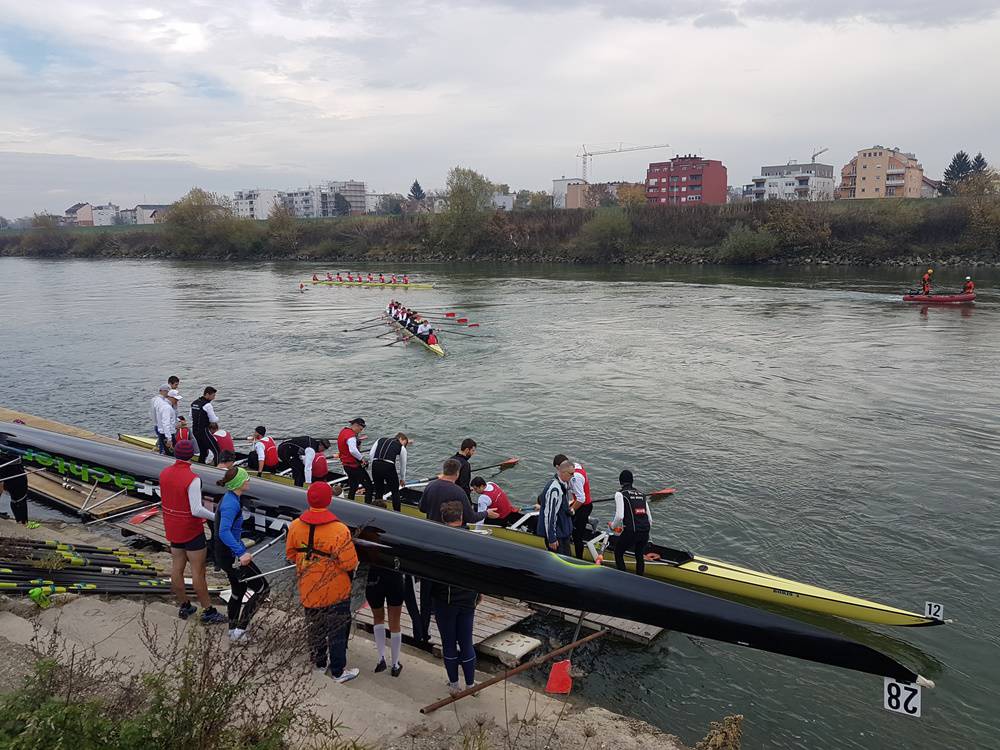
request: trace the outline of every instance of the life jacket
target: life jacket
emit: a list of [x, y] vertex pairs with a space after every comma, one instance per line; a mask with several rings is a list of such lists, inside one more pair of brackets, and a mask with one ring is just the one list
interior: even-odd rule
[[327, 509], [320, 511], [312, 509], [306, 511], [290, 525], [286, 539], [286, 558], [294, 560], [297, 568], [300, 598], [306, 608], [320, 608], [335, 604], [349, 597], [351, 592], [351, 573], [358, 565], [358, 559], [349, 529]]
[[314, 481], [322, 479], [329, 473], [328, 462], [327, 458], [323, 452], [317, 451], [312, 464], [312, 477]]
[[352, 455], [348, 447], [348, 440], [352, 437], [358, 437], [351, 427], [345, 427], [340, 432], [337, 439], [338, 455], [341, 462], [344, 467], [357, 467], [361, 465], [356, 457]]
[[589, 505], [592, 501], [589, 479], [585, 470], [582, 465], [576, 463], [574, 473], [582, 474], [584, 482], [584, 505]]
[[191, 428], [196, 435], [208, 430], [208, 418], [204, 411], [204, 406], [210, 401], [203, 396], [193, 401], [191, 405], [191, 411], [192, 419]]
[[438, 340], [436, 336], [433, 331], [428, 334], [427, 344], [432, 345], [438, 345]]
[[400, 454], [402, 449], [402, 445], [396, 437], [391, 438], [381, 438], [376, 441], [374, 453], [374, 459], [386, 461], [393, 464]]
[[178, 426], [175, 435], [175, 441], [190, 440], [190, 431], [188, 427], [184, 426]]
[[219, 430], [213, 435], [217, 442], [221, 453], [227, 451], [235, 453], [235, 447], [233, 439], [230, 433], [224, 430]]
[[267, 467], [271, 467], [275, 466], [280, 462], [277, 449], [277, 446], [273, 438], [266, 436], [257, 441], [264, 446], [264, 465]]
[[513, 510], [508, 497], [503, 489], [492, 482], [488, 482], [480, 494], [490, 498], [490, 507], [494, 509], [498, 512], [498, 518], [502, 520], [508, 516]]
[[188, 495], [188, 489], [197, 476], [192, 470], [189, 462], [179, 460], [159, 473], [159, 487], [165, 535], [169, 542], [179, 544], [189, 542], [202, 532], [204, 521], [192, 515]]
[[966, 294], [974, 292], [975, 286], [973, 281], [969, 280], [964, 283], [963, 289], [963, 293], [967, 293]]
[[650, 524], [645, 497], [632, 487], [621, 488], [625, 506], [623, 522], [626, 529], [631, 531], [648, 532], [650, 528]]

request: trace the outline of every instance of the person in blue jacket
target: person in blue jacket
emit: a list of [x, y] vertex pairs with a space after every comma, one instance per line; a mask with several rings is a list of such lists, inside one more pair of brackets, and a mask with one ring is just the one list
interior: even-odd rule
[[[249, 482], [249, 473], [243, 467], [231, 467], [217, 484], [227, 489], [216, 509], [214, 525], [215, 557], [217, 563], [227, 573], [232, 593], [227, 605], [230, 641], [234, 643], [245, 643], [248, 625], [259, 604], [266, 598], [269, 588], [265, 578], [261, 577], [247, 582], [243, 580], [261, 574], [241, 538], [243, 523], [243, 511], [241, 497]], [[245, 595], [249, 589], [253, 593], [248, 601], [244, 602]]]
[[575, 470], [574, 464], [566, 459], [556, 467], [556, 473], [549, 481], [538, 497], [539, 513], [536, 534], [544, 538], [548, 549], [564, 555], [570, 555], [569, 543], [573, 532], [573, 524], [569, 501], [569, 482]]

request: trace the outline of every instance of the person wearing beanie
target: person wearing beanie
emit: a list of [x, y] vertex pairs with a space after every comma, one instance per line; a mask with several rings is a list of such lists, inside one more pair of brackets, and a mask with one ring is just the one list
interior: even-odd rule
[[275, 472], [280, 462], [277, 445], [273, 438], [267, 435], [265, 425], [256, 426], [254, 434], [249, 438], [252, 442], [252, 447], [247, 460], [247, 466], [252, 470], [256, 470], [258, 477], [262, 476], [263, 471]]
[[615, 517], [608, 525], [617, 536], [614, 545], [616, 567], [623, 571], [627, 570], [625, 559], [625, 553], [631, 551], [635, 558], [635, 572], [640, 576], [644, 575], [644, 557], [648, 544], [651, 525], [651, 516], [645, 496], [633, 488], [634, 477], [631, 471], [623, 470], [619, 477], [621, 488], [615, 495]]
[[347, 669], [347, 645], [351, 618], [350, 599], [353, 574], [359, 563], [350, 530], [328, 509], [334, 493], [326, 482], [317, 482], [308, 487], [307, 496], [309, 508], [290, 524], [286, 540], [286, 559], [296, 565], [300, 598], [304, 607], [310, 654], [316, 669], [326, 671], [338, 683], [347, 682], [359, 676], [358, 668]]
[[227, 618], [215, 610], [209, 597], [206, 574], [207, 543], [204, 531], [204, 520], [214, 520], [214, 514], [202, 505], [202, 481], [193, 471], [190, 463], [195, 451], [193, 442], [183, 439], [173, 446], [175, 462], [160, 473], [159, 482], [161, 509], [165, 535], [170, 545], [171, 559], [171, 587], [179, 605], [178, 617], [186, 619], [197, 611], [187, 596], [184, 573], [187, 566], [191, 567], [192, 584], [199, 603], [203, 609], [201, 620], [204, 624], [217, 624], [226, 622]]
[[[247, 627], [254, 613], [269, 591], [269, 586], [264, 576], [245, 583], [243, 579], [260, 575], [260, 571], [241, 539], [243, 526], [243, 508], [241, 498], [250, 481], [248, 472], [240, 467], [230, 467], [216, 484], [227, 489], [217, 506], [214, 518], [215, 561], [224, 571], [229, 579], [231, 594], [227, 606], [230, 640], [234, 643], [245, 643]], [[244, 601], [248, 589], [253, 593], [248, 600]]]

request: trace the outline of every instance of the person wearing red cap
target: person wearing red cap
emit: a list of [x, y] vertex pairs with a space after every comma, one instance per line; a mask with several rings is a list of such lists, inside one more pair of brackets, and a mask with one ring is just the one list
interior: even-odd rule
[[286, 540], [286, 558], [296, 565], [300, 598], [304, 607], [311, 657], [316, 668], [328, 673], [339, 684], [358, 677], [359, 669], [346, 667], [348, 637], [351, 618], [350, 599], [353, 574], [359, 563], [350, 530], [329, 509], [333, 494], [332, 488], [325, 481], [310, 484], [307, 494], [309, 508], [290, 524]]
[[180, 440], [173, 447], [175, 462], [160, 473], [159, 487], [165, 535], [169, 543], [172, 560], [171, 571], [171, 587], [179, 605], [178, 617], [186, 619], [197, 611], [188, 598], [184, 578], [185, 567], [191, 565], [192, 581], [196, 596], [203, 609], [201, 620], [204, 624], [216, 624], [229, 621], [212, 606], [208, 591], [206, 575], [207, 542], [204, 532], [204, 520], [214, 520], [214, 514], [202, 505], [202, 481], [192, 470], [190, 462], [195, 452], [194, 445], [190, 440]]

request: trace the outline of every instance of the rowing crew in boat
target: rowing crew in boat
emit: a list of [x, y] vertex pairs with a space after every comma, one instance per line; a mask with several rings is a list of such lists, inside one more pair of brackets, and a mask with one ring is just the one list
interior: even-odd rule
[[435, 345], [439, 343], [436, 333], [428, 321], [420, 316], [420, 314], [407, 308], [395, 300], [391, 300], [388, 304], [385, 311], [387, 315], [423, 341], [429, 345]]
[[359, 273], [355, 276], [349, 271], [345, 278], [342, 273], [338, 272], [335, 277], [330, 272], [326, 272], [326, 278], [322, 280], [316, 272], [312, 276], [312, 282], [320, 282], [322, 281], [344, 283], [361, 283], [398, 284], [408, 285], [410, 283], [408, 275], [404, 274], [400, 280], [396, 274], [391, 274], [388, 280], [382, 271], [376, 276], [369, 272], [366, 277]]

